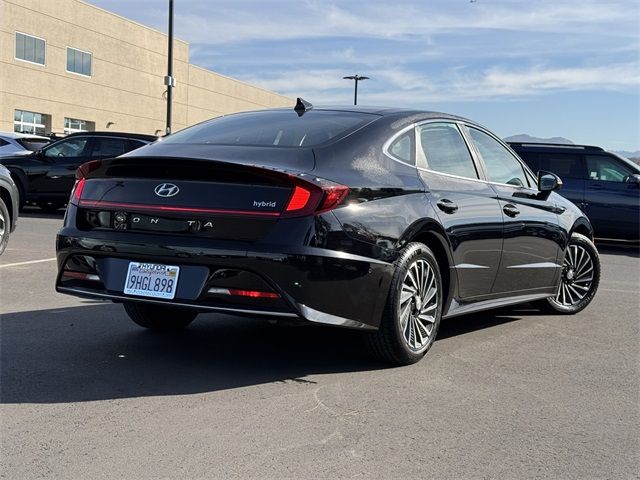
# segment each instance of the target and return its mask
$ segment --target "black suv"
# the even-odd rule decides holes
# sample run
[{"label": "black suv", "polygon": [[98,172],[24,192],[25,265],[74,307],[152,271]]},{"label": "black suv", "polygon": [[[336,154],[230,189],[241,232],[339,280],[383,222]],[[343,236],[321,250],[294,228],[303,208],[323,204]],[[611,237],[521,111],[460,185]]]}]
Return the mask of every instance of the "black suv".
[{"label": "black suv", "polygon": [[640,230],[640,167],[632,162],[595,146],[554,144],[520,143],[511,142],[510,146],[528,165],[535,172],[541,170],[553,172],[563,180],[563,187],[560,193],[579,207],[587,215],[593,226],[595,237],[603,239],[638,241]]},{"label": "black suv", "polygon": [[79,132],[67,136],[29,155],[10,156],[0,158],[0,163],[8,168],[18,188],[21,208],[26,202],[34,203],[46,211],[55,211],[66,204],[75,181],[75,171],[82,164],[91,160],[115,157],[155,141],[157,137],[151,135],[111,132]]}]

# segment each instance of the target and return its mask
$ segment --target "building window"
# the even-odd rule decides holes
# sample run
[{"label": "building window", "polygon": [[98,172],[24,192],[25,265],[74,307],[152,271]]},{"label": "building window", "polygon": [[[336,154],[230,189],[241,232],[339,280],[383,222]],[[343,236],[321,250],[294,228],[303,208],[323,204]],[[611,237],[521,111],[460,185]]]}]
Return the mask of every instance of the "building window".
[{"label": "building window", "polygon": [[74,119],[65,117],[64,122],[64,133],[68,134],[85,131],[95,131],[95,122],[87,121],[86,120]]},{"label": "building window", "polygon": [[91,76],[92,72],[92,54],[88,52],[82,51],[71,47],[67,47],[67,66],[66,68],[67,72],[80,74],[86,76]]},{"label": "building window", "polygon": [[46,135],[50,130],[51,118],[49,115],[33,112],[19,110],[15,110],[14,117],[14,132],[25,133],[40,135]]},{"label": "building window", "polygon": [[15,58],[21,60],[41,65],[45,65],[45,56],[46,44],[45,40],[40,38],[17,32],[16,33],[16,41]]}]

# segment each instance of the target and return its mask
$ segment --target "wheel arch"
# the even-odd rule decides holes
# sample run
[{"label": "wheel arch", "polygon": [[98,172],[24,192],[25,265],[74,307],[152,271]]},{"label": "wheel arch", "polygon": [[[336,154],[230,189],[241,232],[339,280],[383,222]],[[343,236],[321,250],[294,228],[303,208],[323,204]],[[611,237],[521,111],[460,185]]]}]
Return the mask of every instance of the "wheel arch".
[{"label": "wheel arch", "polygon": [[17,212],[14,211],[14,204],[11,197],[10,193],[7,189],[0,185],[0,197],[4,203],[6,207],[9,214],[9,230],[13,228],[15,218],[17,218]]},{"label": "wheel arch", "polygon": [[20,209],[26,201],[26,197],[28,189],[28,178],[26,174],[22,169],[11,166],[6,168],[10,171],[11,177],[16,185],[17,186],[19,195],[23,195],[25,197],[19,199],[19,203]]},{"label": "wheel arch", "polygon": [[435,255],[442,277],[444,295],[443,302],[443,314],[448,308],[449,302],[454,296],[456,281],[455,273],[452,275],[451,265],[453,265],[453,260],[450,246],[443,228],[436,222],[427,220],[414,225],[408,230],[403,238],[403,243],[418,242],[425,244]]},{"label": "wheel arch", "polygon": [[594,240],[594,235],[593,228],[588,219],[584,217],[579,217],[574,223],[569,233],[569,238],[574,233],[578,233],[584,235],[592,241]]}]

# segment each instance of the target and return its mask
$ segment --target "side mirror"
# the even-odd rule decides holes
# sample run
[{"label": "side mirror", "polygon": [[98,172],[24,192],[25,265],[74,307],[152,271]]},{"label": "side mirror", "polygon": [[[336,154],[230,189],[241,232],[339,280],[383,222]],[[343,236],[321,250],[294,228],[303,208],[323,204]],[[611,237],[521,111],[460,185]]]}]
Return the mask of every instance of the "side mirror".
[{"label": "side mirror", "polygon": [[546,200],[548,198],[552,191],[557,190],[561,188],[563,184],[561,179],[555,174],[551,172],[545,171],[538,171],[538,190],[539,188],[538,198],[542,200]]},{"label": "side mirror", "polygon": [[640,188],[640,174],[633,174],[628,176],[624,179],[625,183],[634,184],[635,186]]}]

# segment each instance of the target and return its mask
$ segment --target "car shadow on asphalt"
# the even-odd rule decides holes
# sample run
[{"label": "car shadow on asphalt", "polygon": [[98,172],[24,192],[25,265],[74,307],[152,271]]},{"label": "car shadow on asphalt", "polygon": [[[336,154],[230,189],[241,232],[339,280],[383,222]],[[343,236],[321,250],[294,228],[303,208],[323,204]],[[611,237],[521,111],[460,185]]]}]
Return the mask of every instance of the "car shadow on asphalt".
[{"label": "car shadow on asphalt", "polygon": [[[204,315],[183,332],[162,334],[146,331],[129,322],[120,305],[104,304],[61,309],[2,314],[0,329],[0,403],[53,403],[90,401],[147,396],[193,394],[275,382],[316,383],[307,376],[319,374],[375,370],[389,368],[387,364],[372,360],[365,352],[360,333],[351,330],[311,326],[275,326],[263,320],[226,316]],[[505,311],[443,320],[438,338],[443,339],[493,327],[522,318]]]}]

